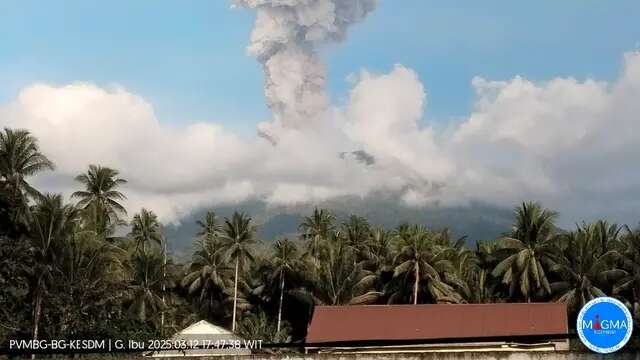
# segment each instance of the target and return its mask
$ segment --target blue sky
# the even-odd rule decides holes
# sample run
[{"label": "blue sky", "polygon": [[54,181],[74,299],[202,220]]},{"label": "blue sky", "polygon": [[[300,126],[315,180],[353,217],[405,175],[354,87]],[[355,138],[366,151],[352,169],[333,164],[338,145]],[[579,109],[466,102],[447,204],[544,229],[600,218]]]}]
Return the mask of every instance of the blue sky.
[{"label": "blue sky", "polygon": [[[263,76],[260,66],[245,53],[255,15],[251,11],[231,8],[227,0],[179,1],[74,1],[0,0],[0,103],[10,102],[23,87],[37,81],[60,85],[75,81],[87,81],[103,86],[119,84],[150,101],[163,122],[216,121],[241,132],[253,132],[255,123],[269,118],[262,91]],[[493,79],[508,79],[518,74],[538,82],[558,76],[607,80],[616,79],[624,51],[640,49],[640,2],[636,0],[599,1],[592,0],[482,1],[381,0],[379,8],[362,23],[352,28],[347,42],[322,48],[329,67],[329,90],[335,103],[344,103],[350,86],[345,78],[361,69],[387,73],[397,62],[417,71],[429,94],[426,118],[431,121],[445,121],[465,116],[471,109],[474,97],[469,81],[477,75]]]}]

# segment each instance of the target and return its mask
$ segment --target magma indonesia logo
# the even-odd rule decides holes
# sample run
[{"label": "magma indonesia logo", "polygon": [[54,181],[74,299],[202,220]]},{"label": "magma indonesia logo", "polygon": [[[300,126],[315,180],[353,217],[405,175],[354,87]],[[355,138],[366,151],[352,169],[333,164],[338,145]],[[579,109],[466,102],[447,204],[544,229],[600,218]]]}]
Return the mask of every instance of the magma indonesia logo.
[{"label": "magma indonesia logo", "polygon": [[604,354],[615,352],[624,346],[629,340],[631,336],[633,328],[633,321],[630,312],[623,303],[616,299],[608,297],[599,297],[588,302],[581,310],[578,316],[576,328],[580,339],[584,345],[593,351]]}]

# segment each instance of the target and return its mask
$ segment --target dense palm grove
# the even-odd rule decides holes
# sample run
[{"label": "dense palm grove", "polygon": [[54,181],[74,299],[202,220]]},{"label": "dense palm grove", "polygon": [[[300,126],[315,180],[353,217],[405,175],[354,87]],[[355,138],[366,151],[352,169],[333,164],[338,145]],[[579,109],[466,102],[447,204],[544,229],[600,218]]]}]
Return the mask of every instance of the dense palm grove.
[{"label": "dense palm grove", "polygon": [[94,164],[75,178],[77,189],[67,201],[62,195],[41,193],[29,184],[29,177],[55,168],[53,163],[38,148],[37,140],[26,130],[4,129],[0,134],[0,344],[11,338],[111,338],[142,339],[168,335],[200,319],[223,325],[249,338],[274,342],[295,341],[303,339],[314,304],[367,304],[466,303],[564,301],[572,318],[586,301],[601,295],[615,296],[625,302],[640,321],[640,231],[600,221],[581,225],[569,232],[555,228],[556,213],[535,203],[525,203],[516,208],[513,229],[499,239],[478,242],[474,249],[465,246],[465,239],[452,239],[447,229],[430,229],[420,225],[404,224],[392,230],[371,226],[364,217],[353,216],[340,222],[327,210],[317,209],[300,223],[300,237],[264,244],[255,237],[255,225],[247,214],[237,213],[222,220],[212,210],[200,221],[191,261],[185,264],[177,263],[167,252],[161,224],[152,210],[141,209],[130,217],[122,204],[126,198],[121,189],[126,182],[116,170]]}]

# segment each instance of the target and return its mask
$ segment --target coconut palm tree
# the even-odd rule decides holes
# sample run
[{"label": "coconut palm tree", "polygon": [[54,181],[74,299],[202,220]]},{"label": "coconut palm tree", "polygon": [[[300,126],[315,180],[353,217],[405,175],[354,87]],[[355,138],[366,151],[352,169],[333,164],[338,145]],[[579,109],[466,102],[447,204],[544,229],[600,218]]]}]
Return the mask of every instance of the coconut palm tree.
[{"label": "coconut palm tree", "polygon": [[129,264],[130,281],[129,290],[130,298],[129,311],[138,319],[142,321],[146,321],[150,319],[164,308],[164,302],[162,298],[164,278],[164,257],[161,251],[157,249],[153,249],[149,251],[136,252],[132,255]]},{"label": "coconut palm tree", "polygon": [[527,301],[530,302],[532,294],[539,290],[547,294],[552,293],[547,276],[547,270],[556,263],[559,252],[558,238],[555,233],[554,221],[557,217],[557,213],[543,208],[537,203],[529,202],[515,209],[516,222],[510,235],[499,240],[500,247],[508,256],[498,264],[493,271],[493,276],[502,278],[502,282],[509,286],[510,296],[514,296],[517,288]]},{"label": "coconut palm tree", "polygon": [[225,217],[225,223],[223,229],[223,235],[226,251],[226,258],[235,262],[234,291],[234,299],[232,325],[232,331],[235,331],[236,325],[236,316],[238,296],[238,279],[240,266],[242,266],[248,261],[253,261],[253,256],[251,251],[251,247],[255,242],[255,228],[251,222],[251,218],[243,213],[235,212],[230,219]]},{"label": "coconut palm tree", "polygon": [[366,246],[366,252],[364,256],[366,260],[366,267],[371,270],[381,272],[391,270],[393,263],[392,245],[393,237],[390,232],[381,227],[376,227],[371,229]]},{"label": "coconut palm tree", "polygon": [[147,244],[155,243],[162,246],[163,240],[162,229],[156,214],[152,211],[142,208],[139,214],[135,214],[131,222],[131,228],[130,236],[134,241],[136,245],[136,249],[142,248],[142,253],[146,252]]},{"label": "coconut palm tree", "polygon": [[426,283],[428,292],[436,302],[448,302],[459,303],[464,301],[453,287],[446,283],[444,278],[445,274],[454,274],[455,269],[449,258],[451,254],[451,249],[436,243],[437,235],[423,227],[415,226],[409,230],[405,230],[397,237],[397,251],[395,259],[394,278],[402,278],[406,283],[410,278],[413,282],[413,291],[412,300],[414,304],[418,303],[422,280]]},{"label": "coconut palm tree", "polygon": [[599,220],[594,223],[587,225],[583,225],[583,227],[588,227],[588,233],[589,231],[591,241],[595,247],[594,250],[598,251],[599,254],[604,254],[614,246],[618,241],[622,228],[616,224],[610,224],[604,220]]},{"label": "coconut palm tree", "polygon": [[197,236],[202,239],[206,238],[207,241],[213,241],[214,243],[218,242],[220,235],[221,237],[222,226],[219,224],[217,216],[214,211],[207,211],[203,220],[195,221],[199,229]]},{"label": "coconut palm tree", "polygon": [[300,225],[299,228],[302,233],[301,237],[307,241],[307,250],[310,255],[316,258],[321,257],[322,242],[328,239],[335,228],[334,222],[335,218],[333,214],[328,210],[315,208],[311,216],[306,216]]},{"label": "coconut palm tree", "polygon": [[61,195],[44,194],[38,201],[32,212],[29,235],[35,262],[34,277],[34,306],[33,339],[38,339],[39,323],[41,316],[43,299],[47,294],[48,289],[51,285],[59,264],[60,252],[68,238],[72,236],[77,225],[77,213],[72,206],[64,204]]},{"label": "coconut palm tree", "polygon": [[342,224],[340,231],[340,238],[349,246],[353,249],[355,255],[354,260],[358,262],[367,251],[366,247],[368,243],[370,232],[370,226],[368,222],[365,218],[355,215],[351,215],[347,221]]},{"label": "coconut palm tree", "polygon": [[[252,261],[244,270],[244,276],[239,276],[238,285],[238,303],[237,307],[238,311],[270,311],[277,302],[280,291],[280,273],[276,270],[271,258],[263,256],[255,256]],[[264,252],[271,250],[265,248]]]},{"label": "coconut palm tree", "polygon": [[364,269],[376,275],[376,280],[373,287],[377,290],[382,292],[387,284],[392,278],[394,265],[393,262],[394,257],[393,248],[393,243],[394,237],[392,233],[381,227],[375,227],[370,230],[369,237],[361,255],[363,258],[362,263]]},{"label": "coconut palm tree", "polygon": [[626,276],[622,277],[615,285],[612,292],[616,296],[624,296],[628,307],[631,309],[636,323],[640,323],[640,228],[633,230],[625,225],[625,234],[619,238],[619,242],[617,246],[622,257],[621,262],[621,266],[626,272]]},{"label": "coconut palm tree", "polygon": [[210,319],[214,318],[214,313],[221,308],[225,298],[225,289],[229,286],[230,270],[226,263],[225,251],[218,232],[219,228],[214,213],[208,213],[203,222],[198,222],[201,226],[200,237],[196,243],[196,248],[187,275],[183,278],[181,283],[183,287],[187,288],[189,295],[198,295],[198,302],[200,307],[204,310]]},{"label": "coconut palm tree", "polygon": [[294,243],[285,238],[276,242],[273,247],[274,254],[272,260],[275,272],[280,278],[280,293],[278,309],[277,325],[276,330],[279,332],[281,328],[281,324],[283,301],[285,286],[285,276],[289,273],[293,272],[298,266],[299,257],[297,249]]},{"label": "coconut palm tree", "polygon": [[496,297],[500,296],[496,292],[498,281],[490,274],[497,264],[497,241],[477,241],[475,255],[477,262],[477,267],[469,274],[470,278],[468,281],[471,292],[471,298],[467,301],[474,303],[491,303],[496,302]]},{"label": "coconut palm tree", "polygon": [[92,318],[98,318],[105,310],[105,304],[117,303],[120,296],[121,291],[117,291],[123,279],[122,260],[126,254],[124,250],[104,240],[92,231],[83,231],[78,227],[63,245],[59,258],[58,274],[56,280],[59,291],[63,293],[68,301],[64,301],[59,310],[62,314],[59,323],[61,334],[73,337],[78,329],[82,329],[82,325]]},{"label": "coconut palm tree", "polygon": [[29,131],[21,129],[14,130],[5,127],[3,132],[0,132],[0,180],[17,193],[25,194],[34,198],[40,197],[40,193],[27,182],[25,178],[36,174],[45,170],[53,170],[54,166],[52,162],[44,155],[40,151],[37,139],[31,135]]},{"label": "coconut palm tree", "polygon": [[0,341],[5,341],[11,338],[17,333],[28,333],[32,324],[33,316],[28,311],[30,307],[25,304],[34,299],[30,293],[30,288],[33,282],[33,275],[32,271],[35,267],[35,262],[31,252],[32,247],[29,241],[15,241],[11,238],[0,235],[0,285],[0,329]]},{"label": "coconut palm tree", "polygon": [[118,171],[110,168],[97,165],[90,165],[87,173],[79,175],[74,179],[85,186],[85,190],[73,192],[72,197],[79,199],[78,206],[81,208],[86,208],[93,204],[97,204],[107,212],[122,215],[126,215],[126,209],[118,202],[127,199],[121,192],[117,190],[120,186],[127,183],[127,181],[118,177],[119,173]]},{"label": "coconut palm tree", "polygon": [[120,223],[121,216],[126,215],[126,210],[120,202],[127,198],[117,189],[128,181],[118,177],[119,172],[113,169],[96,165],[90,165],[87,173],[79,175],[74,179],[84,185],[84,190],[74,192],[70,197],[79,199],[77,206],[83,209],[90,225],[100,234],[108,234],[113,232],[113,227]]},{"label": "coconut palm tree", "polygon": [[3,188],[11,202],[13,209],[12,213],[14,222],[19,222],[26,223],[26,218],[29,211],[28,204],[30,199],[38,199],[42,195],[26,181],[27,177],[35,175],[40,172],[46,170],[53,170],[54,165],[46,156],[41,153],[37,139],[31,135],[29,131],[20,129],[14,129],[4,128],[4,131],[0,132],[0,188]]},{"label": "coconut palm tree", "polygon": [[375,274],[364,269],[362,262],[354,263],[353,259],[355,255],[353,249],[343,242],[336,241],[327,244],[325,258],[320,262],[313,262],[306,273],[309,283],[305,289],[295,289],[291,294],[312,305],[346,305],[365,304],[375,302],[383,293],[372,290],[376,278]]},{"label": "coconut palm tree", "polygon": [[620,258],[620,254],[615,250],[611,250],[601,253],[601,233],[599,233],[598,224],[592,224],[596,226],[584,226],[571,233],[562,236],[566,242],[566,247],[564,251],[564,256],[558,258],[558,262],[550,269],[559,275],[558,281],[552,282],[550,285],[555,301],[566,303],[570,314],[575,314],[587,302],[596,297],[605,296],[606,289],[624,276],[627,272],[616,268],[616,261]]},{"label": "coconut palm tree", "polygon": [[449,259],[454,267],[454,273],[444,272],[445,283],[446,282],[454,286],[459,293],[469,302],[474,302],[475,300],[472,288],[475,281],[485,280],[477,278],[483,273],[480,265],[480,261],[475,252],[465,246],[466,236],[458,239],[452,244],[450,231],[446,229],[438,234],[436,243],[440,243],[440,246],[449,247],[452,249]]}]

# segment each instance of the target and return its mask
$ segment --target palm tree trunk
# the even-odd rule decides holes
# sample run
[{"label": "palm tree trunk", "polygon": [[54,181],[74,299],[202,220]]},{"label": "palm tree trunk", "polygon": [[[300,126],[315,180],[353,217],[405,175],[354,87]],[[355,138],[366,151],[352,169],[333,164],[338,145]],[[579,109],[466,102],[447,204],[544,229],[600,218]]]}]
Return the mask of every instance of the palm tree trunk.
[{"label": "palm tree trunk", "polygon": [[[34,307],[34,311],[33,334],[33,339],[34,341],[38,339],[39,325],[39,321],[41,316],[42,304],[42,295],[40,289],[36,290],[36,295]],[[35,354],[32,354],[31,358],[35,360]]]},{"label": "palm tree trunk", "polygon": [[283,302],[283,296],[285,281],[284,274],[284,270],[281,270],[281,285],[280,298],[278,314],[277,327],[277,332],[279,332],[280,331]]},{"label": "palm tree trunk", "polygon": [[161,315],[161,335],[164,336],[164,330],[165,314],[166,304],[165,300],[166,280],[166,265],[167,261],[166,252],[166,241],[164,241],[163,252],[163,269],[162,290],[162,305],[163,307]]},{"label": "palm tree trunk", "polygon": [[414,304],[417,304],[418,298],[419,278],[419,265],[416,261],[415,268],[415,274],[414,293]]},{"label": "palm tree trunk", "polygon": [[233,306],[232,327],[232,332],[235,332],[236,324],[236,317],[237,297],[238,278],[239,258],[236,258],[235,272],[234,291],[234,302]]}]

